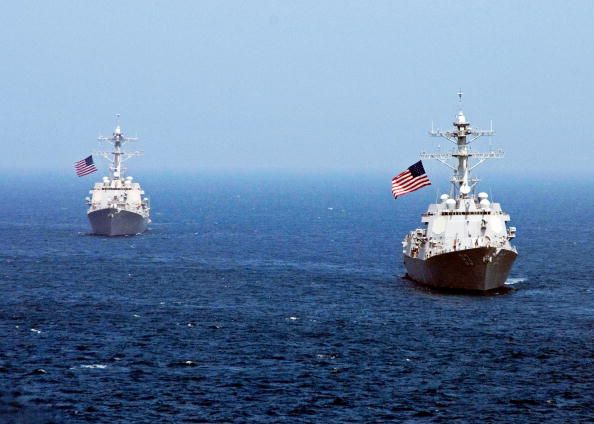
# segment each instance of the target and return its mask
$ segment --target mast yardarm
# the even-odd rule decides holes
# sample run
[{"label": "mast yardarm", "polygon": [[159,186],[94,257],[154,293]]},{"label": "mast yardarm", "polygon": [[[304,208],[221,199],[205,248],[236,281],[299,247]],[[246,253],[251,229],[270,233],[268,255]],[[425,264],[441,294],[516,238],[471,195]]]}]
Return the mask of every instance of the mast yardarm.
[{"label": "mast yardarm", "polygon": [[97,152],[102,156],[111,162],[110,168],[110,174],[111,180],[118,180],[123,179],[123,173],[125,172],[126,168],[122,166],[123,162],[127,161],[129,158],[142,155],[142,152],[138,151],[130,152],[125,152],[122,150],[122,146],[129,141],[137,141],[138,137],[125,137],[122,132],[119,123],[119,115],[117,115],[118,123],[111,137],[98,137],[98,141],[111,143],[115,148],[110,152]]},{"label": "mast yardarm", "polygon": [[[452,169],[454,173],[451,179],[453,186],[453,192],[456,197],[466,198],[480,180],[471,177],[471,171],[486,160],[503,158],[503,151],[499,150],[482,153],[472,151],[469,146],[474,141],[482,136],[493,136],[495,133],[492,128],[489,130],[483,130],[473,129],[462,111],[461,104],[462,92],[457,92],[460,102],[460,109],[453,124],[454,129],[450,131],[435,130],[433,129],[428,133],[435,137],[442,137],[453,143],[456,147],[452,150],[446,153],[428,153],[424,152],[420,155],[422,159],[436,159]],[[454,166],[448,162],[449,158],[453,158],[458,162]],[[471,165],[471,159],[476,159],[475,163]]]}]

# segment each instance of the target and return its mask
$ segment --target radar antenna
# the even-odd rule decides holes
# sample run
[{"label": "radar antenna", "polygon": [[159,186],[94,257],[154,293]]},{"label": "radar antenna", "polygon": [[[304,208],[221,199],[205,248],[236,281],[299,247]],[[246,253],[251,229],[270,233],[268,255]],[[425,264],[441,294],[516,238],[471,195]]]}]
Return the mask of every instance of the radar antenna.
[{"label": "radar antenna", "polygon": [[[436,159],[447,166],[454,171],[451,181],[456,195],[461,198],[466,198],[474,188],[479,181],[477,178],[470,178],[471,171],[486,160],[503,158],[503,151],[500,149],[496,151],[491,149],[487,152],[481,153],[472,151],[469,146],[474,141],[483,136],[489,136],[489,138],[495,134],[492,127],[492,120],[490,130],[480,130],[472,128],[466,118],[462,109],[462,99],[463,93],[460,89],[457,94],[459,99],[460,109],[453,124],[454,129],[450,131],[434,130],[433,125],[429,134],[434,137],[442,137],[453,143],[456,147],[448,152],[429,153],[425,152],[421,153],[421,159]],[[449,161],[452,157],[458,162],[453,165]],[[470,163],[471,158],[477,160],[475,164]]]},{"label": "radar antenna", "polygon": [[127,152],[122,151],[122,147],[125,143],[130,142],[137,141],[138,137],[125,137],[121,131],[120,122],[120,115],[119,112],[116,116],[116,127],[111,137],[98,136],[98,142],[106,142],[112,144],[114,147],[111,152],[96,152],[97,154],[102,156],[106,159],[111,162],[110,168],[110,175],[112,180],[116,180],[123,179],[123,173],[125,172],[126,168],[122,166],[122,163],[133,157],[142,155],[143,153],[139,151]]}]

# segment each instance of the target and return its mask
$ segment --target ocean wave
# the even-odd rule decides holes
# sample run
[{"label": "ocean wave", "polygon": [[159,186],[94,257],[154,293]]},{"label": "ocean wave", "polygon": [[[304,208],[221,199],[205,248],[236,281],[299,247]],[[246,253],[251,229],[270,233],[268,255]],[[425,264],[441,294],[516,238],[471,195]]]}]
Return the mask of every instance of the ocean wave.
[{"label": "ocean wave", "polygon": [[523,282],[527,280],[527,278],[523,277],[519,277],[517,278],[508,278],[506,282],[505,281],[505,285],[515,285],[515,284]]}]

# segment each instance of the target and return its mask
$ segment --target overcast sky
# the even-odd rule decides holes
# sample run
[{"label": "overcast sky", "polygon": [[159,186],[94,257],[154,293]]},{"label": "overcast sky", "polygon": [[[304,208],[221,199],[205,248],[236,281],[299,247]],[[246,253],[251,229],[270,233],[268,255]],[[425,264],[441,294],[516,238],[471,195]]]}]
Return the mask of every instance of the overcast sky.
[{"label": "overcast sky", "polygon": [[[71,172],[72,163],[99,148],[95,137],[112,132],[116,113],[120,113],[123,131],[142,138],[133,148],[144,150],[146,156],[130,161],[130,171],[246,170],[396,173],[416,161],[420,151],[436,149],[438,141],[427,136],[431,124],[448,129],[458,109],[456,91],[464,90],[464,110],[474,127],[488,127],[491,120],[497,133],[492,146],[506,150],[506,159],[485,167],[485,172],[592,173],[594,134],[594,2],[588,1],[224,1],[4,1],[0,7],[1,83],[0,111],[2,150],[0,172],[19,168],[25,173],[40,169]],[[488,148],[488,140],[474,148]]]}]

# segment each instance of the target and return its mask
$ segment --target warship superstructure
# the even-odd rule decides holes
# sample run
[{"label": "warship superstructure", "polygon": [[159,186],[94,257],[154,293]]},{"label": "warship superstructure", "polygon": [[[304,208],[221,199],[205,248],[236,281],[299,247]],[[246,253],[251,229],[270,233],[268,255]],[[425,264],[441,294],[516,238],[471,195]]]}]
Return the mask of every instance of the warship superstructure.
[{"label": "warship superstructure", "polygon": [[148,198],[144,197],[144,193],[139,183],[133,181],[133,177],[129,176],[124,178],[125,169],[122,164],[125,160],[141,154],[141,152],[122,152],[122,147],[126,142],[138,140],[137,139],[123,136],[119,123],[110,137],[98,137],[99,142],[107,142],[113,145],[113,150],[109,152],[100,152],[100,154],[110,161],[110,175],[103,177],[102,181],[95,184],[86,200],[89,207],[87,214],[93,234],[109,236],[120,236],[140,234],[144,232],[150,222],[150,207]]},{"label": "warship superstructure", "polygon": [[[502,287],[517,256],[517,249],[510,243],[516,234],[516,228],[506,226],[511,217],[501,209],[501,204],[490,201],[487,192],[476,193],[476,186],[479,180],[471,177],[471,170],[488,159],[503,158],[502,150],[479,153],[472,150],[470,144],[482,136],[494,136],[493,130],[478,130],[472,128],[461,107],[462,93],[458,93],[460,101],[460,109],[453,123],[454,128],[450,131],[431,130],[430,136],[442,137],[456,145],[450,152],[422,153],[421,159],[435,159],[453,169],[451,193],[441,195],[439,202],[430,205],[420,221],[425,225],[408,233],[402,243],[404,262],[408,277],[419,283],[438,288],[486,291]],[[449,163],[453,157],[454,164]]]}]

